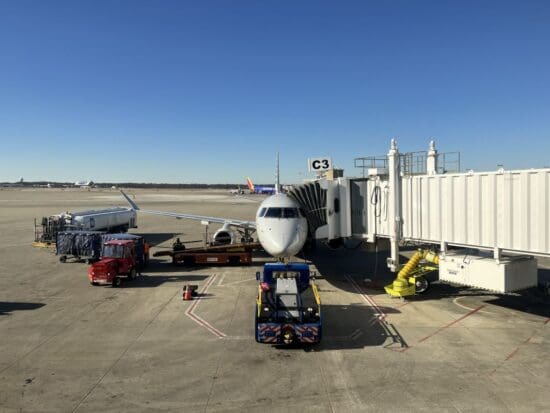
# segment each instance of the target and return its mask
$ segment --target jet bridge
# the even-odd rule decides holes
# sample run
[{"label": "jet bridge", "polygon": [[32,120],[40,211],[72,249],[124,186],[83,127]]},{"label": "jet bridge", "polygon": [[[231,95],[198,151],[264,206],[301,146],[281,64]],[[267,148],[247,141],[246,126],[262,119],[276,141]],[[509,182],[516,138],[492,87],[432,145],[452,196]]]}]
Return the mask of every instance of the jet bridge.
[{"label": "jet bridge", "polygon": [[[390,239],[391,255],[387,265],[394,272],[400,271],[399,246],[405,243],[432,244],[440,256],[440,279],[504,292],[536,285],[536,260],[531,256],[550,256],[550,169],[500,170],[492,172],[449,172],[438,164],[439,157],[433,141],[425,155],[425,168],[411,168],[405,161],[408,155],[399,153],[396,140],[392,140],[390,149],[386,157],[373,158],[361,178],[339,178],[333,181],[320,180],[309,184],[318,187],[315,192],[324,194],[314,200],[302,193],[308,200],[307,214],[312,204],[317,218],[311,234],[316,238],[332,240],[350,238],[360,239],[372,243],[381,238]],[[474,268],[479,261],[485,263],[496,266],[494,273],[503,274],[492,281],[475,271],[465,275],[468,268]],[[469,249],[465,252],[449,251],[449,246]],[[481,265],[483,273],[492,272]],[[297,187],[292,193],[299,193],[302,187]]]}]

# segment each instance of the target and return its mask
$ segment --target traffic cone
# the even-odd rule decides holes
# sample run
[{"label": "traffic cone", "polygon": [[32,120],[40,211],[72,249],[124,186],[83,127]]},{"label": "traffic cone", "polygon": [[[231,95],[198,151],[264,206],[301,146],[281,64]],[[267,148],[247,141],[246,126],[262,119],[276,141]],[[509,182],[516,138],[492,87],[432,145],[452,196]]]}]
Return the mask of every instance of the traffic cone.
[{"label": "traffic cone", "polygon": [[191,290],[187,285],[184,289],[183,300],[192,300],[192,295]]}]

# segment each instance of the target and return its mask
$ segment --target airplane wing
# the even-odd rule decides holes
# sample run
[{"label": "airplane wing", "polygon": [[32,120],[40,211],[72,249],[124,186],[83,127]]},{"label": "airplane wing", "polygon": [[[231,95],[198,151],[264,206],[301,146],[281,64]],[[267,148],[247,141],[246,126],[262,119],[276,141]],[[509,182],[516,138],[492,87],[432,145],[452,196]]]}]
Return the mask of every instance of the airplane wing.
[{"label": "airplane wing", "polygon": [[255,229],[256,225],[254,221],[248,221],[206,216],[197,215],[163,211],[149,210],[145,210],[140,208],[123,190],[120,191],[130,205],[132,209],[145,213],[149,214],[173,217],[179,219],[188,219],[200,221],[205,221],[209,223],[215,223],[226,224],[232,226],[239,227],[245,229]]}]

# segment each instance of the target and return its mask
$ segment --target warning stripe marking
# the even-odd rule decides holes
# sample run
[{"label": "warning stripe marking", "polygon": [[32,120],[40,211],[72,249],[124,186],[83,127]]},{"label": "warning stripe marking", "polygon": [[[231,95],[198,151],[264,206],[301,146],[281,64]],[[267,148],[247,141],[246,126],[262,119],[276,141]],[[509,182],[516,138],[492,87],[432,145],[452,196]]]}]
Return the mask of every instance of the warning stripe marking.
[{"label": "warning stripe marking", "polygon": [[375,322],[382,323],[387,316],[380,308],[371,296],[362,290],[362,289],[352,277],[346,275],[345,277],[352,286],[358,292],[365,302],[375,310]]},{"label": "warning stripe marking", "polygon": [[220,338],[226,337],[226,334],[216,328],[201,317],[194,313],[203,297],[203,296],[214,282],[217,276],[215,275],[209,279],[200,291],[197,298],[194,301],[187,309],[184,314],[187,316],[197,324],[201,326],[214,335]]}]

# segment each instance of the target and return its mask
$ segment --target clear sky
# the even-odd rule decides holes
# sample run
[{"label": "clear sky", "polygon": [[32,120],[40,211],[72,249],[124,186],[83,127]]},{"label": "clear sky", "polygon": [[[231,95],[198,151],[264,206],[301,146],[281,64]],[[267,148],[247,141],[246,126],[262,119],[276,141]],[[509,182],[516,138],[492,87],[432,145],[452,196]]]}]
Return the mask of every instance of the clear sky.
[{"label": "clear sky", "polygon": [[397,137],[400,151],[426,150],[430,138],[435,138],[440,151],[461,151],[463,168],[492,171],[500,163],[506,168],[550,167],[550,1],[359,1],[355,2],[291,1],[40,1],[0,0],[0,182],[20,179],[173,182],[241,183],[248,174],[257,182],[273,182],[275,151],[280,150],[282,182],[297,182],[307,175],[307,157],[326,154],[349,175],[359,174],[353,167],[353,157],[387,153],[390,137]]}]

